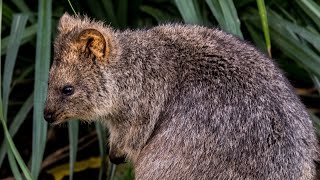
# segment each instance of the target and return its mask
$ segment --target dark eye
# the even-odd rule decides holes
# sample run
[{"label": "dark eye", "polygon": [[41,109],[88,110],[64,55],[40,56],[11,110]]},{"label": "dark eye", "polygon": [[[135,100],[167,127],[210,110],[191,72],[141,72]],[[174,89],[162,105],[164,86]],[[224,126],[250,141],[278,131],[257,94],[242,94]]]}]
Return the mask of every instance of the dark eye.
[{"label": "dark eye", "polygon": [[74,93],[74,89],[73,86],[69,85],[65,86],[64,86],[62,90],[63,95],[68,96],[72,95]]}]

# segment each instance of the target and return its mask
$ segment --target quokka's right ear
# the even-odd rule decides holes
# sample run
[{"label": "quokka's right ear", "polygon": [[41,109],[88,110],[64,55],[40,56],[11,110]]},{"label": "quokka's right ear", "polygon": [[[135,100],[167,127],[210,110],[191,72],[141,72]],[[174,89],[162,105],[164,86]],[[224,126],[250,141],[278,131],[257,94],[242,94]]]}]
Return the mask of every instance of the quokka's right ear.
[{"label": "quokka's right ear", "polygon": [[58,30],[61,32],[66,32],[70,30],[70,28],[71,30],[73,26],[75,23],[75,18],[71,16],[66,12],[67,13],[64,13],[62,17],[61,17],[59,21]]},{"label": "quokka's right ear", "polygon": [[109,44],[107,39],[106,38],[102,33],[95,29],[86,29],[81,32],[80,33],[78,38],[79,46],[81,53],[83,53],[87,56],[93,55],[95,58],[101,62],[105,62],[110,52],[110,44]]}]

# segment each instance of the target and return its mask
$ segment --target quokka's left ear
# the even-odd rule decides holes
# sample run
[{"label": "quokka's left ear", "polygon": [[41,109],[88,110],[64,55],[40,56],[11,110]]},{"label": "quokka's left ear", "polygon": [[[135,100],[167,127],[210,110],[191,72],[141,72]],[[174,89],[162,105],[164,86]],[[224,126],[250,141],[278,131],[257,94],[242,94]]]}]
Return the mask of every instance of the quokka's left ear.
[{"label": "quokka's left ear", "polygon": [[106,61],[110,51],[110,46],[105,38],[102,33],[95,29],[84,29],[79,35],[78,40],[81,53],[83,53],[87,56],[93,55],[98,60],[104,62],[102,61]]}]

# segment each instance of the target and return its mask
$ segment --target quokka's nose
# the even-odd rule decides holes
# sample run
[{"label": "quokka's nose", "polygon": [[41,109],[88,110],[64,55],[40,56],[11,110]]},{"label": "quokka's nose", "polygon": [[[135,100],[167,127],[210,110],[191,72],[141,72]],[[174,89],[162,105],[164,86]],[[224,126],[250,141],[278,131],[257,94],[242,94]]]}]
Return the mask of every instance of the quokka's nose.
[{"label": "quokka's nose", "polygon": [[51,112],[44,112],[44,118],[48,123],[52,123],[53,121],[53,113]]}]

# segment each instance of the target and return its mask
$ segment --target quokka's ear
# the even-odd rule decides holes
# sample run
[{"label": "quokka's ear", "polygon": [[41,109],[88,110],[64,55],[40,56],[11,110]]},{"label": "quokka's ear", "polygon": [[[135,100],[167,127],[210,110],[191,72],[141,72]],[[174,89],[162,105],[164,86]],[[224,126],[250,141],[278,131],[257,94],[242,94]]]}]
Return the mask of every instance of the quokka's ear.
[{"label": "quokka's ear", "polygon": [[83,53],[87,56],[94,55],[96,59],[101,61],[105,61],[105,57],[107,57],[109,53],[110,50],[109,45],[106,40],[105,38],[98,30],[94,29],[84,29],[79,35],[78,39],[80,47],[81,53]]},{"label": "quokka's ear", "polygon": [[67,12],[63,14],[59,21],[58,30],[61,32],[66,32],[71,30],[74,26],[75,22],[75,18],[71,16],[70,16]]}]

